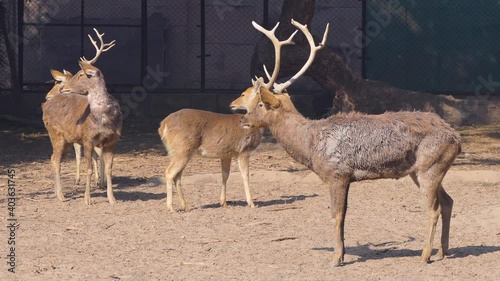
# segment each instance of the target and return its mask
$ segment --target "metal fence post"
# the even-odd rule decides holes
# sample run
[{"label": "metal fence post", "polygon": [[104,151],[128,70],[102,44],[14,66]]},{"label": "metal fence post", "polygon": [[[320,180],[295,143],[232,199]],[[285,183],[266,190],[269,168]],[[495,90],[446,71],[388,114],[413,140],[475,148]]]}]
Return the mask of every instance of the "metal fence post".
[{"label": "metal fence post", "polygon": [[141,73],[140,82],[143,87],[144,85],[144,78],[146,77],[147,71],[146,69],[147,65],[147,58],[148,60],[147,54],[148,50],[147,45],[147,31],[148,27],[147,10],[147,2],[146,0],[142,0],[141,3],[141,41],[142,39],[141,46]]},{"label": "metal fence post", "polygon": [[[24,1],[19,1],[18,4],[18,38],[19,42],[16,42],[18,46],[18,70],[17,68],[18,74],[18,84],[13,87],[19,89],[19,93],[16,93],[16,95],[20,95],[22,93],[24,77],[23,76],[24,70],[23,72],[24,46],[24,5],[25,5]],[[9,38],[5,38],[6,41]]]}]

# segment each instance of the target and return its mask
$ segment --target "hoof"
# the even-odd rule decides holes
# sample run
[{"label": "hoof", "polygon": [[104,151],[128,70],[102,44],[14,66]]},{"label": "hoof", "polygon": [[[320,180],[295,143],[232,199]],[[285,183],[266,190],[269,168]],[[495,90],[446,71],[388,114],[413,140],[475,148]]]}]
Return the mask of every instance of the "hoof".
[{"label": "hoof", "polygon": [[421,264],[430,264],[431,262],[430,258],[421,258],[420,261]]},{"label": "hoof", "polygon": [[441,250],[440,248],[436,256],[436,260],[441,260],[445,258],[447,253],[445,252],[447,251],[443,251],[442,247]]},{"label": "hoof", "polygon": [[337,268],[342,266],[342,262],[336,262],[332,261],[330,264],[330,268]]}]

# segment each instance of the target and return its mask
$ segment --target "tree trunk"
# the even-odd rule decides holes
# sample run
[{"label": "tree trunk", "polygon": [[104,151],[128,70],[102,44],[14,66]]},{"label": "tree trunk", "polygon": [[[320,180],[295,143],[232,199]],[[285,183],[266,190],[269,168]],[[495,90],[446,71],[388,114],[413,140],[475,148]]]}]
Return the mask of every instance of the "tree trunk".
[{"label": "tree trunk", "polygon": [[[310,77],[333,95],[333,107],[330,113],[347,112],[354,110],[367,113],[378,114],[387,111],[412,110],[430,111],[438,114],[448,122],[455,126],[467,123],[483,123],[488,122],[487,110],[487,104],[480,104],[476,110],[467,111],[463,100],[459,100],[449,96],[418,92],[396,88],[384,82],[364,80],[359,74],[352,71],[344,62],[340,56],[327,47],[318,52],[314,62],[305,74]],[[300,1],[296,0],[285,0],[280,18],[280,25],[276,32],[276,36],[282,41],[297,29],[289,23],[292,18],[303,24],[310,26],[314,14],[315,0]],[[293,75],[303,66],[309,55],[310,49],[304,36],[299,32],[294,39],[295,45],[286,46],[282,49],[280,70],[279,77],[288,77]],[[274,67],[274,48],[266,37],[262,36],[257,43],[252,57],[251,74],[264,77],[263,66],[264,63],[270,72]],[[331,32],[329,36],[334,36],[336,32]],[[330,27],[334,31],[336,27]],[[314,38],[318,43],[318,37]]]},{"label": "tree trunk", "polygon": [[[9,17],[13,17],[7,11],[6,2],[0,2],[0,18],[3,20],[0,24],[0,38],[4,41],[5,48],[7,55],[7,61],[2,62],[6,65],[1,65],[7,69],[7,63],[8,65],[8,71],[10,75],[10,80],[7,86],[10,86],[11,91],[12,103],[12,107],[10,107],[10,111],[15,114],[17,114],[20,103],[20,92],[18,72],[17,67],[17,63],[16,46],[11,44],[9,33],[9,23],[8,21]],[[16,4],[13,4],[15,8]],[[12,9],[15,11],[18,9]]]}]

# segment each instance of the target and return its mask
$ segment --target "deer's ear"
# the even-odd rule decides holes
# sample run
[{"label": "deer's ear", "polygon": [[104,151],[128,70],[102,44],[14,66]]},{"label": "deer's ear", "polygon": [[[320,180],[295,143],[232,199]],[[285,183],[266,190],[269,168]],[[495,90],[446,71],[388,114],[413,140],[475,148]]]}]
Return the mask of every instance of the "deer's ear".
[{"label": "deer's ear", "polygon": [[271,108],[276,109],[280,107],[281,105],[280,101],[276,98],[274,94],[265,88],[264,87],[260,87],[259,90],[259,94],[261,98],[262,102],[263,102],[269,105]]},{"label": "deer's ear", "polygon": [[99,71],[97,68],[93,66],[89,63],[82,61],[79,62],[81,68],[85,73],[86,75],[94,77],[99,75]]},{"label": "deer's ear", "polygon": [[73,77],[73,74],[70,72],[64,69],[63,68],[63,72],[66,77],[69,78]]},{"label": "deer's ear", "polygon": [[50,71],[53,78],[57,81],[61,82],[65,82],[66,80],[66,76],[62,73],[59,71],[52,69]]}]

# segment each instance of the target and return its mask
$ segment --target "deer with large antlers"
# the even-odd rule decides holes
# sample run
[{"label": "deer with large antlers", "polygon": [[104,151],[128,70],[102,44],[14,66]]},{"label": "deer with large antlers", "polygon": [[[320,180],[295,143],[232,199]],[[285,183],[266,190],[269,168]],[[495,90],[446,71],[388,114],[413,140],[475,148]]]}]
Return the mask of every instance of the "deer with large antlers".
[{"label": "deer with large antlers", "polygon": [[[51,89],[46,96],[46,100],[50,99],[55,95],[59,94],[61,88],[67,81],[73,77],[73,75],[71,72],[64,70],[61,72],[51,69],[50,72],[54,79],[54,85]],[[102,156],[102,149],[95,146],[92,156],[93,168],[94,166],[95,179],[99,184],[99,188],[104,188],[104,162]],[[79,184],[80,180],[81,164],[81,158],[83,147],[77,143],[73,143],[76,159],[76,171],[75,184]],[[97,159],[101,160],[100,161],[99,166],[97,163]],[[98,166],[100,167],[100,171],[98,173]],[[82,92],[77,94],[83,94]]]},{"label": "deer with large antlers", "polygon": [[[89,61],[82,57],[80,63],[81,70],[74,76],[65,82],[60,89],[61,93],[54,96],[46,101],[42,106],[44,122],[49,134],[53,149],[51,160],[55,176],[55,192],[58,199],[64,201],[60,178],[60,165],[63,157],[72,143],[77,143],[83,145],[87,171],[87,179],[84,200],[86,204],[90,206],[90,184],[92,173],[92,152],[95,147],[102,147],[107,187],[107,200],[112,204],[116,202],[112,189],[111,172],[115,145],[121,136],[122,116],[118,102],[107,92],[104,78],[102,72],[93,65],[102,53],[107,51],[114,46],[114,41],[107,43],[103,42],[103,35],[94,29],[100,41],[101,46],[89,35],[90,39],[96,50],[96,56]],[[85,96],[77,93],[85,93]]]},{"label": "deer with large antlers", "polygon": [[[459,134],[434,113],[416,112],[389,112],[379,115],[368,115],[360,113],[341,114],[320,120],[309,120],[303,117],[294,106],[289,95],[282,91],[306,71],[314,59],[315,53],[323,47],[328,32],[324,32],[323,43],[316,47],[312,36],[306,26],[292,20],[292,24],[304,33],[311,47],[310,56],[303,68],[290,80],[283,84],[275,84],[277,75],[273,73],[266,85],[261,77],[236,100],[231,103],[232,110],[245,109],[248,113],[241,119],[241,126],[248,128],[268,127],[276,139],[293,158],[315,172],[330,188],[332,218],[334,222],[334,249],[332,265],[337,266],[342,264],[344,257],[344,224],[347,206],[347,199],[350,182],[387,178],[398,178],[409,175],[415,183],[426,196],[426,207],[429,217],[427,237],[421,258],[424,263],[430,260],[434,235],[438,218],[442,216],[441,245],[438,252],[438,258],[444,258],[449,246],[449,233],[453,201],[443,188],[442,181],[446,173],[461,150],[461,143]],[[279,67],[279,46],[277,46],[275,72]]]}]

